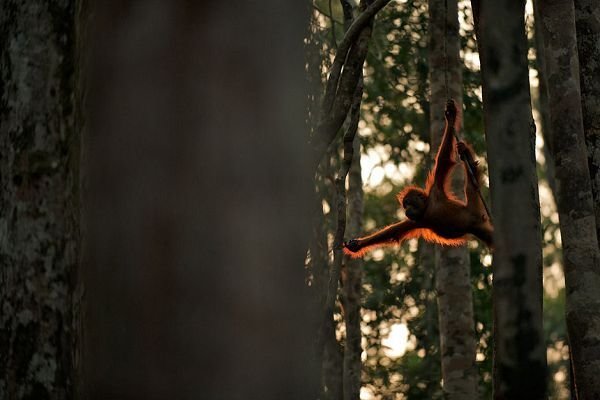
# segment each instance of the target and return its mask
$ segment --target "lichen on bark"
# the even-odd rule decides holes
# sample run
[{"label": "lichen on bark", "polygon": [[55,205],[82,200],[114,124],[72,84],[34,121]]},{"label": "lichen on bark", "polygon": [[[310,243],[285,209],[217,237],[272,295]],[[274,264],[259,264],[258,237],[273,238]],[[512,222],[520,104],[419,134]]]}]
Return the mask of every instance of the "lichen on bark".
[{"label": "lichen on bark", "polygon": [[73,127],[73,19],[73,1],[4,1],[0,14],[0,31],[2,46],[0,52],[0,180],[3,186],[0,196],[0,348],[0,398],[21,399],[71,399],[72,374],[71,282],[77,261],[78,223],[76,205],[78,181],[76,165],[78,161],[78,140]]}]

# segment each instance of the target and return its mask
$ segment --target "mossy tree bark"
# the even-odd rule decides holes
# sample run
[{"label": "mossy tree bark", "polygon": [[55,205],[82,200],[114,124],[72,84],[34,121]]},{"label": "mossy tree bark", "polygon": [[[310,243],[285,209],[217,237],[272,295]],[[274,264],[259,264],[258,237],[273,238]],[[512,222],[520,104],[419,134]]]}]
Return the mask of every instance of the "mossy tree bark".
[{"label": "mossy tree bark", "polygon": [[74,1],[9,1],[2,1],[0,13],[0,179],[2,186],[0,193],[0,347],[0,399],[73,399],[73,358],[76,337],[72,324],[73,277],[77,269],[79,232],[78,189],[79,138],[74,126]]}]

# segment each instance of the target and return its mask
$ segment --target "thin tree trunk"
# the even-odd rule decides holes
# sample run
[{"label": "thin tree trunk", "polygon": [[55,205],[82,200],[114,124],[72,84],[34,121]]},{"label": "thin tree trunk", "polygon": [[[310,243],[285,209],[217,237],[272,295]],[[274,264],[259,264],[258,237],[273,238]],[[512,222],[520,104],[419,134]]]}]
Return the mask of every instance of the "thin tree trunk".
[{"label": "thin tree trunk", "polygon": [[575,10],[576,32],[580,70],[580,82],[584,132],[587,151],[588,165],[591,180],[598,240],[600,241],[600,78],[600,8],[597,0],[574,0]]},{"label": "thin tree trunk", "polygon": [[539,0],[537,3],[544,47],[550,115],[552,129],[552,147],[556,161],[557,203],[560,221],[567,298],[566,303],[567,327],[575,377],[575,386],[579,398],[584,399],[600,398],[600,360],[597,355],[600,348],[600,300],[598,296],[600,289],[600,251],[596,234],[596,224],[591,182],[587,164],[579,80],[579,67],[575,26],[575,13],[573,3],[556,0]]},{"label": "thin tree trunk", "polygon": [[547,87],[545,57],[541,26],[539,22],[539,14],[537,2],[534,2],[534,28],[536,56],[536,65],[538,72],[538,109],[540,113],[540,118],[541,126],[537,128],[540,131],[544,141],[543,151],[544,151],[546,177],[549,186],[553,194],[556,193],[555,168],[555,161],[553,157],[552,144],[552,126],[550,122]]},{"label": "thin tree trunk", "polygon": [[[354,94],[353,103],[348,118],[346,131],[343,137],[343,157],[341,161],[341,167],[335,180],[336,196],[336,208],[337,214],[336,229],[334,238],[333,249],[334,258],[329,277],[329,286],[327,294],[327,298],[325,318],[332,318],[338,293],[338,283],[341,278],[341,272],[345,257],[342,252],[342,244],[345,236],[347,216],[347,197],[345,185],[354,157],[354,140],[357,130],[360,117],[360,108],[363,91],[362,79],[361,78]],[[341,358],[340,361],[341,373],[339,376],[342,384],[348,380],[343,378],[345,374],[344,367],[344,356],[340,353]],[[343,397],[346,390],[344,386],[341,395]]]},{"label": "thin tree trunk", "polygon": [[[327,223],[325,215],[323,213],[323,201],[327,199],[328,203],[332,202],[325,193],[325,185],[322,181],[315,184],[314,203],[312,223],[312,231],[310,245],[310,257],[308,266],[311,296],[314,304],[314,309],[320,313],[325,308],[329,270],[329,255],[327,239]],[[315,342],[319,344],[315,346],[314,352],[317,365],[322,366],[320,379],[322,391],[327,387],[333,387],[337,384],[325,380],[332,375],[337,376],[337,373],[329,371],[325,363],[330,355],[324,350],[327,336],[331,334],[335,335],[334,330],[327,329],[327,325],[319,319],[313,330],[318,333]],[[322,177],[324,173],[323,169],[328,166],[320,165],[316,174]]]},{"label": "thin tree trunk", "polygon": [[86,138],[89,185],[87,219],[89,236],[85,271],[88,314],[86,329],[86,373],[89,399],[316,399],[317,369],[310,357],[314,333],[303,265],[309,231],[312,170],[303,114],[305,86],[303,44],[308,9],[304,3],[269,0],[256,3],[194,2],[175,0],[166,2],[96,2],[90,94],[89,133]]},{"label": "thin tree trunk", "polygon": [[[362,363],[361,356],[362,352],[361,341],[362,337],[361,330],[361,307],[362,279],[364,262],[360,259],[347,258],[342,276],[342,299],[346,336],[343,357],[343,400],[358,400],[360,396]],[[355,94],[355,107],[352,107],[349,122],[349,128],[354,132],[352,144],[353,150],[353,155],[348,175],[347,212],[348,218],[347,237],[357,237],[362,229],[363,203],[363,195],[360,159],[360,139],[357,133],[358,125],[360,118],[360,107],[363,91],[361,90]],[[353,19],[353,10],[348,0],[341,0],[344,16],[345,28],[349,29]],[[359,81],[359,87],[363,86],[362,72]]]},{"label": "thin tree trunk", "polygon": [[[325,347],[323,365],[323,381],[325,388],[324,396],[329,399],[358,398],[360,387],[360,306],[355,304],[360,299],[351,299],[350,310],[344,310],[344,316],[349,318],[350,334],[343,352],[338,354],[339,346],[335,338],[335,332],[330,326],[338,294],[338,285],[344,260],[342,245],[346,231],[347,198],[345,186],[347,176],[352,165],[353,157],[361,157],[354,152],[354,141],[360,116],[360,107],[363,91],[362,70],[373,28],[374,15],[364,22],[360,32],[356,33],[354,27],[374,6],[382,8],[389,0],[364,0],[360,2],[361,15],[352,21],[352,8],[343,2],[346,34],[338,49],[335,62],[328,80],[321,111],[320,119],[314,144],[317,154],[323,151],[323,146],[334,139],[343,122],[348,120],[343,140],[343,157],[340,170],[335,180],[335,208],[337,218],[333,246],[333,262],[329,271],[322,317],[324,322],[319,337]],[[336,74],[342,60],[344,68],[336,84]],[[355,41],[345,50],[345,43],[355,34]],[[352,281],[356,281],[357,271],[351,271]],[[348,299],[342,294],[342,302]],[[339,149],[331,148],[334,153]],[[357,268],[358,262],[352,268]],[[343,57],[347,50],[347,57]]]},{"label": "thin tree trunk", "polygon": [[[347,259],[342,277],[343,287],[342,299],[346,331],[346,340],[344,350],[344,365],[343,376],[344,400],[358,400],[360,396],[362,363],[361,358],[362,351],[361,342],[361,307],[362,279],[364,262],[360,259]],[[348,226],[347,233],[348,237],[357,237],[362,230],[363,196],[362,181],[360,163],[360,137],[354,136],[354,155],[349,173],[348,186]]]},{"label": "thin tree trunk", "polygon": [[337,339],[336,334],[337,322],[333,319],[333,311],[328,318],[322,326],[322,330],[325,342],[323,348],[322,372],[321,376],[322,382],[322,386],[320,399],[329,400],[342,400],[344,390],[343,383],[343,349],[340,343]]},{"label": "thin tree trunk", "polygon": [[[339,88],[331,88],[335,67],[328,80],[320,117],[319,126],[317,130],[314,147],[319,154],[322,150],[322,145],[331,141],[323,141],[324,138],[337,136],[333,133],[339,131],[348,116],[352,119],[352,109],[359,109],[363,91],[362,80],[362,70],[373,28],[374,14],[368,21],[364,23],[359,33],[355,34],[356,40],[349,48],[347,57],[344,64],[344,70],[339,78]],[[338,285],[343,259],[343,243],[346,226],[346,205],[345,182],[351,164],[353,153],[352,141],[357,129],[350,120],[349,127],[344,138],[344,158],[339,172],[335,180],[336,193],[335,208],[337,217],[333,247],[333,262],[329,272],[325,303],[322,316],[324,323],[332,316],[338,293]],[[364,0],[360,3],[363,17],[374,3],[383,4],[388,1],[374,0]],[[359,16],[347,30],[344,42],[352,36],[353,28],[359,20]],[[339,45],[336,63],[343,54],[342,49],[345,46]],[[336,152],[339,150],[332,147],[331,151]],[[343,118],[337,115],[343,111]]]},{"label": "thin tree trunk", "polygon": [[[472,295],[471,288],[469,254],[466,245],[461,247],[436,247],[436,284],[438,307],[443,388],[446,399],[476,399],[478,382],[475,361],[475,339]],[[434,154],[440,143],[444,125],[444,109],[447,98],[454,98],[458,107],[462,110],[462,67],[459,55],[460,41],[458,30],[458,13],[456,0],[429,0],[430,64],[430,80],[431,94],[430,107],[431,153]],[[455,194],[464,198],[464,176],[461,165],[454,170],[452,186]]]},{"label": "thin tree trunk", "polygon": [[[328,220],[323,208],[323,203],[332,204],[329,175],[332,164],[323,162],[317,168],[315,175],[312,216],[311,221],[312,229],[309,244],[309,253],[306,261],[307,275],[307,283],[311,292],[314,310],[319,313],[323,312],[326,302],[329,271]],[[314,28],[317,23],[312,15],[313,20],[309,23],[306,44],[307,63],[306,72],[310,86],[308,112],[309,131],[314,131],[319,113],[322,86],[321,77],[321,68],[323,64],[320,39]],[[325,364],[329,355],[325,352],[326,336],[331,330],[335,336],[334,330],[326,329],[327,325],[319,318],[315,318],[314,330],[315,334],[314,359],[319,368],[320,397],[326,399],[324,392],[325,388],[337,386],[335,383],[325,380],[331,376],[339,380],[337,373],[330,373],[328,367],[336,363]],[[341,368],[338,375],[341,376]]]},{"label": "thin tree trunk", "polygon": [[544,399],[546,395],[546,363],[542,324],[542,263],[539,200],[535,156],[535,127],[531,114],[527,54],[528,47],[524,26],[524,0],[472,1],[482,66],[483,91],[494,224],[495,228],[494,277],[494,395],[494,399]]},{"label": "thin tree trunk", "polygon": [[3,1],[0,11],[0,136],[0,249],[0,399],[73,399],[73,361],[75,332],[72,323],[72,279],[77,270],[79,229],[78,194],[79,137],[74,126],[74,2]]},{"label": "thin tree trunk", "polygon": [[312,224],[313,228],[310,247],[309,271],[310,275],[310,289],[315,308],[322,317],[318,319],[315,329],[317,336],[315,342],[315,348],[317,365],[321,366],[320,371],[320,398],[327,400],[341,400],[343,395],[342,385],[343,363],[342,348],[336,339],[336,323],[333,318],[333,310],[327,313],[326,309],[330,270],[330,256],[327,237],[329,230],[331,215],[323,215],[323,201],[333,205],[333,199],[335,195],[335,190],[330,183],[330,176],[333,172],[333,166],[331,162],[326,164],[322,162],[317,171],[317,181],[315,185],[315,194]]}]

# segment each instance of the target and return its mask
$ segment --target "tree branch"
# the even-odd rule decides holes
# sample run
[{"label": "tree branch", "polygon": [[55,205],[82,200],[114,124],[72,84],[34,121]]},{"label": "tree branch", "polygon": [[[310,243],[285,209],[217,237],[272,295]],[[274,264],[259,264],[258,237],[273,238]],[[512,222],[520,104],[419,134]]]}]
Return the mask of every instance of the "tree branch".
[{"label": "tree branch", "polygon": [[337,86],[342,68],[344,64],[348,52],[365,26],[370,25],[374,16],[386,5],[388,4],[390,0],[375,0],[372,4],[367,7],[354,21],[347,30],[345,35],[339,46],[333,65],[332,65],[326,88],[322,108],[327,114],[331,109],[336,92]]},{"label": "tree branch", "polygon": [[362,69],[368,50],[368,45],[371,35],[374,15],[391,0],[375,0],[353,22],[348,29],[344,38],[338,47],[338,51],[329,77],[323,101],[321,107],[319,120],[313,139],[313,144],[316,155],[316,163],[320,162],[330,144],[334,140],[348,113],[353,101],[353,95],[356,89],[359,79],[362,74]]}]

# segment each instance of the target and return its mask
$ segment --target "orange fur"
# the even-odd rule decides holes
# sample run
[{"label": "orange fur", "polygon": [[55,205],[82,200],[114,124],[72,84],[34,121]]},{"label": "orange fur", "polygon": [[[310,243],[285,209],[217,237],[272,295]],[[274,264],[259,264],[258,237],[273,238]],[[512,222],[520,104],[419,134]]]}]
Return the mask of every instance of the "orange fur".
[{"label": "orange fur", "polygon": [[392,246],[396,243],[392,242],[388,242],[386,243],[377,244],[373,245],[364,247],[358,251],[357,252],[353,252],[348,249],[345,247],[343,248],[344,254],[352,258],[361,258],[374,248]]},{"label": "orange fur", "polygon": [[[343,252],[353,258],[361,257],[374,248],[393,245],[409,239],[422,237],[426,241],[445,246],[459,246],[466,243],[466,234],[475,234],[489,246],[493,246],[492,239],[493,228],[488,219],[481,220],[480,216],[485,214],[485,210],[479,199],[469,198],[469,193],[473,192],[470,181],[466,178],[465,185],[471,189],[467,193],[467,202],[461,201],[451,190],[451,173],[457,163],[455,134],[461,125],[461,113],[451,100],[446,105],[446,124],[441,144],[435,158],[435,165],[433,169],[428,175],[424,189],[412,185],[405,188],[397,195],[397,199],[402,206],[407,195],[410,191],[419,191],[427,196],[425,213],[418,218],[417,222],[409,219],[388,226],[370,235],[357,239],[351,243],[350,247],[359,249],[354,252],[345,247]],[[450,121],[455,108],[457,113],[456,120]],[[469,158],[473,158],[472,150],[467,148]]]},{"label": "orange fur", "polygon": [[425,185],[425,190],[426,194],[429,194],[433,185],[435,181],[435,173],[434,175],[435,168],[428,173]]},{"label": "orange fur", "polygon": [[465,237],[453,238],[445,238],[437,234],[431,230],[425,228],[423,229],[418,229],[417,231],[419,236],[420,236],[425,240],[432,243],[448,246],[454,246],[452,247],[460,246],[466,243]]},{"label": "orange fur", "polygon": [[422,238],[431,243],[447,246],[457,247],[466,243],[466,238],[462,237],[458,238],[445,238],[426,228],[421,228],[417,229],[414,229],[397,240],[379,243],[363,247],[359,251],[355,252],[350,251],[347,247],[343,247],[344,254],[353,258],[361,258],[373,249],[383,247],[389,247],[400,244],[406,240],[414,238]]}]

